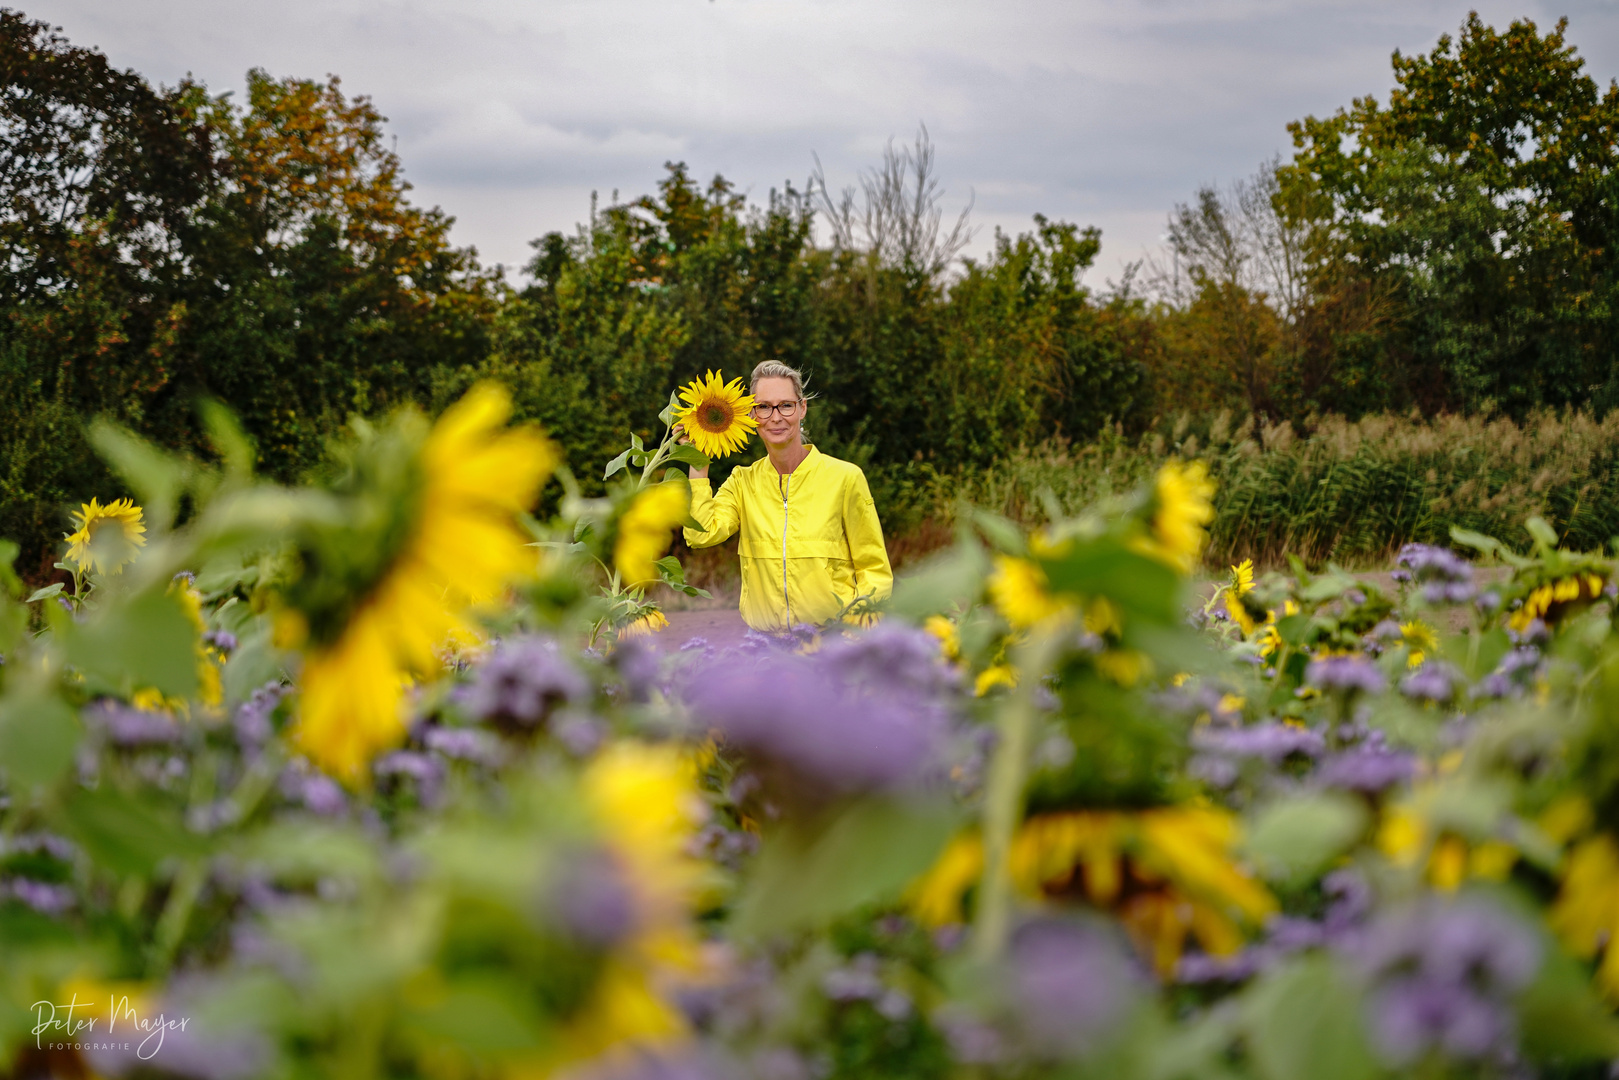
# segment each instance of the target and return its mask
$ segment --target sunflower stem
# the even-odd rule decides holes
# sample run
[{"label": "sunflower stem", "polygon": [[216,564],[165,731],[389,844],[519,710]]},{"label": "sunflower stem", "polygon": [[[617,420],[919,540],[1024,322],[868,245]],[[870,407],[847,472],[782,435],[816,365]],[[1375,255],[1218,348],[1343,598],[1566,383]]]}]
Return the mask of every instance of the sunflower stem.
[{"label": "sunflower stem", "polygon": [[984,864],[973,950],[980,961],[992,961],[1002,953],[1011,929],[1012,887],[1009,859],[1011,843],[1024,807],[1024,789],[1036,710],[1035,695],[1040,678],[1055,653],[1057,638],[1050,630],[1037,630],[1031,640],[1016,651],[1014,666],[1020,674],[1018,685],[999,714],[999,736],[986,789],[983,814]]}]

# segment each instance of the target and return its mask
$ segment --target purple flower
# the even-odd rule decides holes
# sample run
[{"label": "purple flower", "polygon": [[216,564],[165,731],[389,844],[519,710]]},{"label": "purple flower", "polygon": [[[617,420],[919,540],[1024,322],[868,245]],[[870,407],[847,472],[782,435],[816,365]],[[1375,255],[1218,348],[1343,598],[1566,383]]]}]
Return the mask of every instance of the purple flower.
[{"label": "purple flower", "polygon": [[422,743],[430,750],[438,752],[447,758],[487,766],[496,765],[500,759],[500,748],[490,733],[471,728],[453,728],[434,725],[422,732]]},{"label": "purple flower", "polygon": [[1513,1036],[1509,1001],[1533,979],[1541,962],[1541,945],[1534,933],[1494,904],[1475,897],[1444,901],[1432,899],[1389,913],[1368,927],[1351,959],[1372,987],[1368,1003],[1374,1036],[1385,1057],[1394,1065],[1410,1064],[1431,1051],[1455,1059],[1476,1059],[1509,1046]]},{"label": "purple flower", "polygon": [[1440,703],[1448,702],[1455,694],[1456,673],[1445,664],[1430,661],[1404,679],[1400,687],[1402,693],[1416,700]]},{"label": "purple flower", "polygon": [[25,878],[17,878],[10,881],[8,891],[19,901],[38,912],[47,915],[58,915],[70,909],[76,902],[76,895],[71,887],[47,883]]},{"label": "purple flower", "polygon": [[739,1071],[729,1060],[706,1048],[677,1046],[660,1051],[647,1049],[605,1054],[598,1065],[588,1066],[577,1074],[580,1080],[742,1080]]},{"label": "purple flower", "polygon": [[1397,558],[1398,565],[1409,569],[1419,581],[1434,581],[1442,583],[1471,583],[1474,569],[1467,561],[1450,549],[1419,543],[1410,543],[1403,547]]},{"label": "purple flower", "polygon": [[1362,692],[1370,694],[1380,693],[1385,687],[1384,677],[1375,665],[1367,659],[1357,656],[1330,656],[1310,661],[1306,671],[1306,681],[1311,685],[1322,689],[1339,690],[1349,693]]},{"label": "purple flower", "polygon": [[181,737],[181,726],[172,714],[137,709],[110,699],[104,699],[85,711],[86,715],[100,725],[113,745],[129,747],[172,743]]},{"label": "purple flower", "polygon": [[1100,929],[1071,921],[1046,918],[1027,921],[1012,934],[1006,965],[1006,1003],[1011,1011],[1011,1022],[1029,1048],[1042,1055],[1065,1056],[1091,1048],[1127,1015],[1137,994],[1143,987],[1143,978],[1119,945]]},{"label": "purple flower", "polygon": [[210,644],[224,652],[233,652],[238,646],[238,639],[233,633],[223,630],[214,630],[203,634],[202,639],[205,643]]},{"label": "purple flower", "polygon": [[835,644],[811,656],[778,653],[697,668],[686,678],[683,694],[695,724],[715,731],[771,776],[774,793],[811,803],[846,794],[908,788],[919,782],[938,755],[948,733],[950,710],[942,690],[946,679],[922,671],[919,658],[891,635],[868,646],[857,642]]},{"label": "purple flower", "polygon": [[830,1001],[843,1002],[862,1000],[873,1001],[883,996],[886,989],[880,974],[880,960],[875,954],[863,953],[854,957],[845,965],[828,971],[821,979],[821,990]]},{"label": "purple flower", "polygon": [[389,752],[377,759],[372,766],[377,777],[408,777],[416,782],[416,789],[419,800],[426,805],[435,802],[445,774],[445,767],[442,760],[422,753],[406,750]]},{"label": "purple flower", "polygon": [[641,639],[631,638],[620,642],[613,654],[612,663],[619,675],[624,689],[630,700],[639,703],[647,703],[659,679],[661,668],[661,654],[656,647]]},{"label": "purple flower", "polygon": [[1428,604],[1435,605],[1450,603],[1464,603],[1474,598],[1476,588],[1471,582],[1455,581],[1434,581],[1426,584],[1423,589],[1423,598]]},{"label": "purple flower", "polygon": [[558,923],[569,936],[594,948],[606,949],[629,936],[636,928],[638,920],[635,898],[622,866],[610,852],[595,849],[564,861],[562,875],[552,888],[551,905]]},{"label": "purple flower", "polygon": [[1267,722],[1248,727],[1229,729],[1207,727],[1194,730],[1192,742],[1195,749],[1238,757],[1258,757],[1275,765],[1294,753],[1314,758],[1323,752],[1324,740],[1320,732],[1275,722]]},{"label": "purple flower", "polygon": [[239,743],[245,748],[258,749],[268,742],[274,733],[271,718],[281,699],[289,689],[275,679],[254,690],[249,699],[239,706],[233,719],[233,727]]},{"label": "purple flower", "polygon": [[312,770],[305,762],[300,760],[289,764],[283,772],[280,782],[281,793],[290,800],[300,803],[314,813],[323,816],[334,816],[343,812],[347,807],[347,798],[340,786],[328,776]]},{"label": "purple flower", "polygon": [[956,671],[944,663],[939,640],[931,633],[899,623],[885,622],[860,635],[831,642],[821,650],[817,660],[830,676],[851,685],[876,686],[933,695],[948,691],[956,685]]},{"label": "purple flower", "polygon": [[590,683],[561,653],[555,642],[547,638],[527,637],[505,642],[478,668],[471,683],[463,690],[462,703],[470,714],[480,719],[531,729],[541,725],[557,706],[583,701],[590,693]]},{"label": "purple flower", "polygon": [[1333,756],[1323,762],[1315,775],[1316,781],[1322,786],[1374,794],[1410,779],[1416,771],[1416,762],[1412,755],[1380,746],[1371,745],[1356,747]]}]

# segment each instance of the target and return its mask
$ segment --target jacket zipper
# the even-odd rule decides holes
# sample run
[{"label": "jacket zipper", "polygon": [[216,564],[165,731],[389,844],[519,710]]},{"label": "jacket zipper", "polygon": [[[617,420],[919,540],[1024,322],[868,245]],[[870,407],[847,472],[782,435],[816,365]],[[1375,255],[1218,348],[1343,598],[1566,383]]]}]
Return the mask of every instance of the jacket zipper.
[{"label": "jacket zipper", "polygon": [[786,628],[790,629],[792,625],[790,601],[788,590],[787,558],[788,503],[789,478],[786,474],[779,477],[782,496],[783,518],[782,561],[783,565],[783,586],[784,604],[786,611]]}]

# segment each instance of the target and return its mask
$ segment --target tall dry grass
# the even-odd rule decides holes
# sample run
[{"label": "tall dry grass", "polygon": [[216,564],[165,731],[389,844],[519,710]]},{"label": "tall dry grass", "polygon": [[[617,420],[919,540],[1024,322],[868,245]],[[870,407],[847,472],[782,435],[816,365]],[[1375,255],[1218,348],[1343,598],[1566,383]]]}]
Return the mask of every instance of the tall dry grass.
[{"label": "tall dry grass", "polygon": [[1228,414],[1178,417],[1135,441],[1115,430],[1084,446],[1055,442],[1019,452],[995,470],[935,485],[930,530],[940,532],[961,498],[1032,526],[1048,518],[1048,504],[1067,513],[1144,482],[1169,456],[1203,459],[1219,486],[1208,559],[1215,564],[1251,557],[1262,563],[1278,563],[1289,553],[1318,565],[1330,559],[1354,566],[1384,561],[1406,541],[1447,542],[1452,524],[1489,534],[1519,548],[1529,543],[1522,522],[1536,514],[1548,520],[1572,549],[1605,548],[1619,533],[1619,413],[1599,420],[1583,414],[1544,412],[1519,422],[1447,415],[1431,419],[1377,415],[1354,421],[1327,417],[1302,436],[1285,423],[1256,430],[1250,421],[1234,426]]}]

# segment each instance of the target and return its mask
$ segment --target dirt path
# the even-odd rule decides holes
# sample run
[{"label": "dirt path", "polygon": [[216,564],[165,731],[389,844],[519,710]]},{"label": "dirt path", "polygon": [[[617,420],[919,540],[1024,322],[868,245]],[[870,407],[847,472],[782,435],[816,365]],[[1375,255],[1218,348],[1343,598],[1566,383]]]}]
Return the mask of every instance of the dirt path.
[{"label": "dirt path", "polygon": [[665,613],[670,625],[651,639],[667,652],[676,651],[694,638],[701,638],[712,646],[723,647],[739,644],[748,629],[736,608],[724,609],[670,611]]}]

